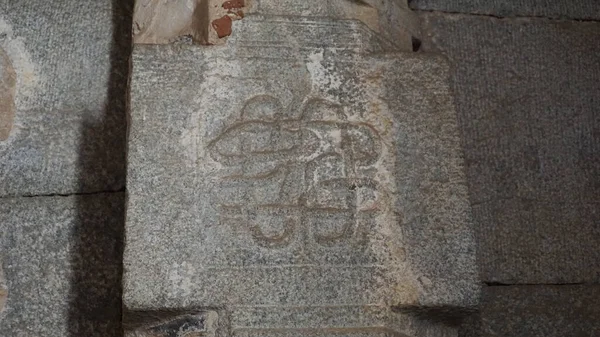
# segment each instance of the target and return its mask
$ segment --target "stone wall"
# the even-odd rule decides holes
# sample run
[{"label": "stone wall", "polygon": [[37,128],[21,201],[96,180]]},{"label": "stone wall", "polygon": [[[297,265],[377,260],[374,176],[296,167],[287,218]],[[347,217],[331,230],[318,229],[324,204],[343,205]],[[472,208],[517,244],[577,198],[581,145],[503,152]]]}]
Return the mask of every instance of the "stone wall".
[{"label": "stone wall", "polygon": [[464,332],[468,336],[594,336],[600,333],[597,317],[600,299],[596,286],[600,280],[600,211],[600,137],[600,95],[600,23],[565,20],[598,19],[599,7],[596,1],[472,1],[468,2],[416,0],[410,3],[422,19],[423,51],[444,53],[453,65],[452,84],[456,100],[465,156],[478,245],[479,268],[482,280],[489,286],[484,289],[480,315],[473,319]]},{"label": "stone wall", "polygon": [[0,0],[0,267],[4,272],[4,278],[0,282],[0,336],[91,336],[114,337],[122,335],[121,318],[121,274],[125,169],[126,105],[130,44],[131,14],[126,1],[22,1]]},{"label": "stone wall", "polygon": [[[361,21],[378,35],[351,21],[305,40],[313,46],[354,44],[352,52],[380,54],[372,60],[386,63],[384,53],[416,50],[445,55],[450,63],[434,58],[433,64],[410,61],[427,55],[415,54],[394,65],[410,76],[396,84],[395,100],[416,107],[398,110],[403,114],[446,103],[448,88],[425,76],[443,76],[449,68],[473,217],[479,271],[484,287],[479,313],[464,320],[461,336],[600,336],[599,315],[600,172],[600,57],[600,2],[553,0],[487,1],[411,0],[412,13],[403,1],[370,0],[347,2],[249,1],[249,14],[287,15],[305,5],[305,16]],[[133,2],[114,0],[90,1],[0,1],[0,336],[121,336],[121,269],[124,232],[126,112]],[[416,220],[404,228],[413,250],[396,249],[395,256],[423,262],[410,288],[397,288],[395,294],[421,294],[407,299],[419,305],[393,305],[394,312],[362,311],[352,307],[305,310],[264,308],[226,313],[219,307],[183,312],[153,311],[160,319],[147,322],[148,314],[130,320],[127,330],[153,336],[185,323],[203,333],[215,331],[214,320],[219,315],[243,327],[238,334],[260,336],[262,328],[276,325],[326,327],[333,335],[388,336],[395,329],[419,336],[454,336],[455,329],[447,327],[465,314],[448,305],[454,303],[471,308],[476,303],[470,239],[456,241],[466,227],[433,226],[423,232]],[[200,242],[166,221],[164,227],[138,234],[140,261],[157,252],[157,243],[177,260],[177,242]],[[167,60],[147,66],[146,70],[169,66],[180,71],[165,93],[197,95],[197,88],[182,88],[181,82],[197,83],[188,76],[218,68],[195,69],[169,58],[187,48],[185,37],[160,55]],[[145,125],[158,143],[148,149],[160,151],[161,158],[173,158],[173,146],[194,147],[187,136],[160,143],[160,137],[178,132],[164,128],[184,123],[165,114]],[[147,175],[147,185],[130,186],[136,196],[180,188],[187,192],[191,185],[166,185],[160,168]],[[283,41],[295,29],[263,31],[249,20],[241,34],[230,36],[232,42],[277,36]],[[151,222],[173,213],[184,227],[190,216],[185,204],[173,199],[171,212],[158,207],[139,213]],[[416,219],[421,212],[437,222],[437,211],[450,204],[445,196],[412,205],[406,216]],[[188,265],[178,265],[172,282],[180,282],[170,290],[184,291]],[[445,171],[433,171],[421,190],[443,186]],[[420,150],[413,153],[444,153],[440,147]],[[367,80],[377,84],[386,76],[374,74]],[[284,52],[287,57],[299,51],[297,43]],[[466,274],[462,287],[449,287]],[[368,325],[386,325],[389,329],[363,328]],[[161,273],[149,267],[150,279]],[[265,52],[264,46],[255,48],[255,56]],[[228,64],[215,62],[219,67],[233,71]],[[413,133],[419,123],[404,126]],[[425,156],[406,165],[437,157]],[[445,271],[453,281],[444,283]],[[133,151],[140,160],[147,154]],[[320,294],[333,294],[325,286]],[[166,294],[157,294],[163,305]],[[431,324],[432,317],[445,319]],[[190,298],[173,296],[184,302]]]},{"label": "stone wall", "polygon": [[[291,336],[310,333],[321,336],[360,335],[452,336],[456,331],[455,321],[476,308],[479,295],[471,220],[456,114],[449,88],[449,66],[444,58],[404,51],[363,22],[337,17],[336,8],[314,6],[306,10],[301,3],[284,8],[265,0],[256,11],[235,22],[225,44],[209,47],[187,44],[136,45],[133,50],[128,165],[127,235],[124,257],[124,304],[131,337],[152,329],[178,329],[186,317],[196,322],[197,330],[209,329],[198,322],[217,321],[206,333],[233,336]],[[180,312],[181,316],[156,318],[156,311]],[[141,315],[150,325],[135,324]]]},{"label": "stone wall", "polygon": [[443,52],[455,64],[452,83],[458,108],[474,215],[478,222],[478,237],[481,274],[484,281],[511,284],[600,282],[600,253],[596,248],[600,243],[600,213],[597,206],[600,202],[600,160],[598,134],[600,123],[598,93],[600,89],[600,24],[538,19],[500,19],[476,16],[436,13],[423,13],[423,29],[427,31],[424,50]]}]

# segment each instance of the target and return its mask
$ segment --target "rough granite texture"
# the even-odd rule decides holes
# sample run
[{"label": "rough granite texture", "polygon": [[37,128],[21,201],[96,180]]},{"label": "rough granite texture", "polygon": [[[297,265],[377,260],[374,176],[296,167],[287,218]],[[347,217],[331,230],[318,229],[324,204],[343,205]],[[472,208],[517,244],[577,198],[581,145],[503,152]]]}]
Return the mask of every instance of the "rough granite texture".
[{"label": "rough granite texture", "polygon": [[422,10],[489,15],[504,17],[542,17],[558,19],[591,20],[600,20],[600,2],[596,0],[409,0],[410,5],[413,9]]},{"label": "rough granite texture", "polygon": [[82,336],[113,337],[121,336],[121,270],[124,197],[122,193],[69,197],[0,198],[0,257],[4,270],[8,291],[8,299],[5,310],[0,315],[0,336],[13,337],[38,336],[53,337],[78,337]]},{"label": "rough granite texture", "polygon": [[[6,113],[0,113],[0,126],[6,122],[12,124],[8,139],[0,141],[0,196],[42,195],[118,190],[124,187],[125,159],[125,131],[126,127],[125,104],[128,67],[130,20],[126,14],[127,1],[97,0],[69,1],[0,0],[0,55],[6,54],[17,76],[14,121],[8,121]],[[0,95],[0,100],[5,101],[4,95]]]},{"label": "rough granite texture", "polygon": [[0,255],[0,314],[3,312],[7,297],[8,294],[6,286],[6,282],[3,271],[2,266],[2,255]]},{"label": "rough granite texture", "polygon": [[330,337],[347,328],[350,335],[388,335],[393,331],[411,336],[452,336],[453,328],[444,324],[445,315],[433,315],[439,321],[423,321],[416,313],[432,318],[432,312],[458,316],[478,303],[474,242],[456,118],[447,81],[449,67],[443,58],[399,52],[376,57],[369,52],[389,50],[388,45],[358,22],[310,18],[249,16],[234,24],[234,33],[226,46],[204,48],[186,45],[135,46],[131,86],[131,117],[128,154],[128,190],[124,284],[124,305],[129,311],[182,310],[213,310],[234,336],[292,336],[306,330]]},{"label": "rough granite texture", "polygon": [[600,336],[600,285],[560,286],[513,286],[487,287],[483,289],[481,314],[467,319],[458,337],[596,337]]},{"label": "rough granite texture", "polygon": [[387,0],[331,0],[327,1],[317,0],[306,0],[302,1],[290,0],[255,0],[250,2],[249,12],[265,15],[291,15],[314,16],[328,17],[340,19],[355,19],[359,20],[376,32],[382,37],[393,42],[396,48],[403,51],[412,51],[412,37],[418,33],[418,19],[414,12],[409,9],[407,1]]},{"label": "rough granite texture", "polygon": [[464,147],[468,179],[477,235],[479,264],[483,281],[505,283],[572,283],[600,281],[600,179],[600,80],[600,23],[577,23],[537,19],[498,19],[483,17],[426,13],[422,15],[424,32],[427,36],[423,46],[424,50],[443,52],[453,64],[452,87],[455,95]]}]

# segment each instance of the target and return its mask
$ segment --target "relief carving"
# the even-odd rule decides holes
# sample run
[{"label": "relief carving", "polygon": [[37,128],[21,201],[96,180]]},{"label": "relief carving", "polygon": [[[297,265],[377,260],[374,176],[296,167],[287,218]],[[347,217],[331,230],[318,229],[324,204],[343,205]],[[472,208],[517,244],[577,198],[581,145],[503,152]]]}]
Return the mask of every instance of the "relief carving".
[{"label": "relief carving", "polygon": [[321,99],[310,99],[297,112],[284,108],[278,99],[266,94],[249,99],[242,110],[240,118],[222,132],[209,145],[209,152],[214,160],[231,169],[235,173],[222,177],[217,192],[219,213],[226,223],[232,221],[245,224],[253,241],[260,246],[267,248],[283,248],[298,240],[323,246],[343,244],[355,236],[359,222],[359,213],[376,211],[378,185],[373,177],[381,152],[381,141],[377,132],[373,127],[365,123],[350,121],[344,112],[343,107]]},{"label": "relief carving", "polygon": [[16,73],[7,54],[0,48],[0,141],[6,140],[9,136],[14,122],[15,108],[16,78],[17,79]]}]

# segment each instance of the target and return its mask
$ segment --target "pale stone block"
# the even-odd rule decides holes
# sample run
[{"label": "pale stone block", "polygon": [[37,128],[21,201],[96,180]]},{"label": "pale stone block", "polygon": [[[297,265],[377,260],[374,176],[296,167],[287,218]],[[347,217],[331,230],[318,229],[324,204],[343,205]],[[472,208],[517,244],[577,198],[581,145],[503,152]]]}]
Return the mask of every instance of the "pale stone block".
[{"label": "pale stone block", "polygon": [[[227,45],[207,48],[190,45],[135,46],[133,60],[128,160],[127,236],[124,263],[124,305],[128,311],[151,315],[159,310],[193,315],[193,311],[216,312],[218,322],[213,334],[224,328],[234,336],[292,336],[309,332],[324,336],[342,335],[361,336],[404,334],[411,336],[452,336],[454,328],[443,321],[460,315],[476,306],[478,292],[470,214],[455,113],[447,83],[448,67],[444,60],[433,56],[397,53],[378,55],[370,53],[390,50],[388,43],[358,21],[342,21],[305,17],[251,15],[236,23]],[[170,319],[163,319],[130,332],[133,336]]]}]

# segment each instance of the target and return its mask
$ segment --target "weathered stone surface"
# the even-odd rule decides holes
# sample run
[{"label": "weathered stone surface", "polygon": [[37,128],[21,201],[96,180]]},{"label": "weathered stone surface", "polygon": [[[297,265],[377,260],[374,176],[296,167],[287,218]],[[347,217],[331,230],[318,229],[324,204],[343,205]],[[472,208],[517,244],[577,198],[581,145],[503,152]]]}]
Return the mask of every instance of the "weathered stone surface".
[{"label": "weathered stone surface", "polygon": [[287,16],[324,17],[335,19],[357,20],[393,43],[396,49],[408,51],[412,50],[412,37],[418,34],[417,18],[405,2],[389,0],[333,0],[329,1],[315,0],[306,0],[302,1],[288,0],[181,0],[174,1],[160,0],[144,0],[136,2],[133,26],[134,42],[140,44],[163,44],[181,41],[186,36],[201,44],[223,44],[231,34],[232,21],[241,19],[248,14]]},{"label": "weathered stone surface", "polygon": [[411,37],[418,34],[418,20],[416,16],[408,7],[408,2],[392,0],[334,0],[330,1],[312,0],[299,1],[291,0],[256,0],[249,2],[254,5],[248,10],[252,13],[257,13],[265,15],[296,15],[359,20],[382,37],[392,42],[397,49],[405,51],[412,50]]},{"label": "weathered stone surface", "polygon": [[478,315],[471,318],[463,327],[460,337],[559,337],[568,336],[595,337],[600,336],[600,285],[564,286],[552,286],[540,285],[538,286],[509,286],[484,288],[482,300],[482,312]]},{"label": "weathered stone surface", "polygon": [[219,316],[218,312],[214,310],[195,312],[179,313],[164,311],[157,311],[152,313],[152,315],[129,315],[128,320],[124,327],[128,337],[153,337],[172,336],[176,337],[193,336],[223,336],[226,331],[219,330],[218,322]]},{"label": "weathered stone surface", "polygon": [[442,321],[421,321],[437,312],[459,315],[475,306],[478,295],[470,217],[456,119],[447,82],[448,68],[442,58],[411,54],[369,55],[370,51],[386,50],[386,42],[357,22],[283,16],[249,16],[234,24],[234,31],[226,46],[203,48],[187,45],[135,46],[131,86],[131,118],[128,158],[127,240],[124,261],[124,305],[129,311],[181,310],[216,310],[218,319],[235,336],[290,336],[308,332],[317,335],[383,336],[402,333],[412,336],[451,336],[454,330]]},{"label": "weathered stone surface", "polygon": [[4,312],[0,316],[0,336],[45,336],[52,337],[81,336],[114,337],[121,336],[121,288],[120,284],[122,239],[124,216],[123,212],[124,196],[119,194],[70,197],[10,198],[0,198],[0,249],[9,295]]},{"label": "weathered stone surface", "polygon": [[16,74],[12,65],[12,63],[5,52],[0,48],[0,141],[4,141],[8,138],[14,122],[15,104],[16,80]]},{"label": "weathered stone surface", "polygon": [[3,260],[1,254],[0,257],[0,314],[1,314],[4,308],[6,301],[8,293],[2,267]]},{"label": "weathered stone surface", "polygon": [[[125,14],[126,1],[97,0],[44,2],[24,0],[20,1],[4,1],[0,11],[0,61],[2,69],[0,104],[0,196],[32,195],[110,190],[118,190],[124,186],[125,105],[129,47],[128,34],[132,30]],[[16,76],[15,87],[9,85],[6,91],[5,71],[9,62]],[[9,111],[12,103],[15,111]]]},{"label": "weathered stone surface", "polygon": [[515,16],[542,17],[561,19],[592,20],[600,20],[600,2],[593,0],[487,0],[409,0],[410,4],[412,8],[422,10],[432,10],[448,12],[461,13],[483,14],[506,17]]},{"label": "weathered stone surface", "polygon": [[478,231],[480,243],[480,269],[485,281],[509,284],[563,283],[596,282],[600,280],[600,239],[600,208],[598,204],[587,203],[577,204],[570,204],[511,199],[477,205],[472,208],[480,227]]},{"label": "weathered stone surface", "polygon": [[174,1],[164,0],[145,0],[136,2],[133,21],[133,36],[135,44],[163,44],[175,42],[187,36],[198,44],[222,44],[231,33],[231,27],[232,21],[242,19],[247,9],[245,0],[226,1],[222,0],[178,0]]},{"label": "weathered stone surface", "polygon": [[600,24],[563,22],[538,19],[497,19],[458,15],[423,14],[423,25],[429,36],[424,43],[424,50],[444,52],[453,64],[452,85],[455,92],[460,126],[462,131],[471,200],[473,204],[479,245],[480,267],[484,281],[506,283],[572,283],[600,281],[600,256],[597,248],[600,244],[599,212],[600,196],[600,140],[600,118],[598,96],[600,89]]}]

